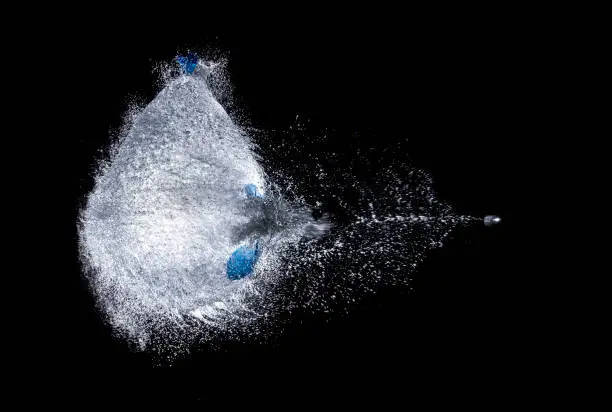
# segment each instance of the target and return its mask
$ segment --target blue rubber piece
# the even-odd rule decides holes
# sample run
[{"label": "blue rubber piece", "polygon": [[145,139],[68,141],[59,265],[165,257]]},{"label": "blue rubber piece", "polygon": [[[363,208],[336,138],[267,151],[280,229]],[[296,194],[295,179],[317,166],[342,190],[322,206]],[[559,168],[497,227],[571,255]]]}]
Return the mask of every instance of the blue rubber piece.
[{"label": "blue rubber piece", "polygon": [[236,280],[241,279],[252,273],[254,266],[257,261],[260,254],[259,242],[257,240],[255,247],[241,246],[235,251],[232,254],[228,260],[227,265],[227,275],[230,280]]},{"label": "blue rubber piece", "polygon": [[244,189],[248,198],[252,198],[255,197],[259,198],[263,198],[263,196],[262,195],[257,193],[257,186],[254,184],[248,184],[246,185],[245,185]]},{"label": "blue rubber piece", "polygon": [[197,65],[198,61],[198,56],[193,53],[189,53],[185,56],[180,56],[176,58],[177,61],[182,68],[184,72],[189,73],[189,74],[193,73]]}]

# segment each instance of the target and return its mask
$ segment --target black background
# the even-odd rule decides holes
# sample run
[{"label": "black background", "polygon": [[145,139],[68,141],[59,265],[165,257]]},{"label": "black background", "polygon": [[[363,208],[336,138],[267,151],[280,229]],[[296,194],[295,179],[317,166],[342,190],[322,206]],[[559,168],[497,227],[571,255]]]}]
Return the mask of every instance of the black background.
[{"label": "black background", "polygon": [[62,368],[75,368],[95,376],[112,371],[147,371],[153,364],[147,354],[131,353],[122,342],[114,339],[94,309],[93,301],[80,274],[76,237],[76,217],[84,195],[92,188],[91,170],[112,129],[118,127],[132,95],[148,102],[156,93],[152,63],[171,59],[180,51],[213,47],[228,57],[230,75],[238,102],[256,127],[285,129],[299,116],[323,127],[376,134],[369,144],[377,151],[407,139],[406,158],[432,174],[438,196],[455,206],[458,213],[479,216],[497,214],[503,217],[503,226],[488,229],[478,225],[456,230],[442,248],[433,251],[415,274],[412,288],[387,288],[366,299],[348,315],[330,320],[299,315],[273,345],[226,345],[219,350],[205,349],[175,364],[196,374],[200,382],[219,379],[230,381],[237,372],[247,380],[279,367],[304,376],[314,371],[323,379],[348,378],[364,382],[392,380],[401,385],[408,376],[450,376],[489,390],[505,391],[499,382],[521,372],[527,356],[539,350],[529,337],[536,328],[530,317],[526,297],[531,275],[525,264],[526,243],[519,233],[519,210],[529,207],[524,184],[528,177],[521,166],[539,131],[536,120],[541,114],[544,73],[539,65],[545,50],[542,37],[535,37],[522,25],[500,20],[480,21],[434,21],[386,30],[366,24],[348,29],[323,31],[313,27],[299,31],[254,29],[213,31],[141,30],[118,32],[110,29],[70,32],[54,39],[47,76],[53,77],[53,91],[44,97],[55,115],[48,127],[56,135],[54,169],[62,183],[52,189],[60,206],[61,241],[50,240],[55,275],[52,281],[54,316],[43,344],[31,349]]}]

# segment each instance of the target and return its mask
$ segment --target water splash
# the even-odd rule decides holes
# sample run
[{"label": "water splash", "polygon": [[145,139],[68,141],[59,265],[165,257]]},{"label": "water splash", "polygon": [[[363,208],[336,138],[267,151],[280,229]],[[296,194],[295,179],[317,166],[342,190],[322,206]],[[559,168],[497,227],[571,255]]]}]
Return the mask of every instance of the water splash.
[{"label": "water splash", "polygon": [[[281,140],[272,132],[238,127],[214,96],[223,95],[226,81],[210,82],[211,65],[201,61],[181,74],[166,75],[166,84],[152,102],[134,113],[125,134],[116,142],[109,158],[101,163],[78,223],[83,267],[101,309],[116,334],[141,349],[183,352],[202,339],[210,343],[223,336],[243,340],[268,334],[279,312],[300,308],[326,312],[345,308],[381,283],[404,283],[428,250],[439,245],[456,225],[472,223],[474,218],[454,215],[451,207],[435,198],[430,177],[406,164],[390,164],[366,183],[349,168],[325,167],[315,154],[306,162],[288,162],[292,154],[303,154],[303,142],[325,139],[325,135],[312,136],[299,127],[281,133]],[[261,240],[261,254],[252,275],[232,282],[225,273],[227,259],[236,248],[255,239]],[[242,188],[249,184],[254,184],[264,196],[264,206],[252,204]],[[324,202],[317,199],[315,193],[325,194],[341,213],[326,213]],[[332,160],[336,154],[321,150],[320,155]]]}]

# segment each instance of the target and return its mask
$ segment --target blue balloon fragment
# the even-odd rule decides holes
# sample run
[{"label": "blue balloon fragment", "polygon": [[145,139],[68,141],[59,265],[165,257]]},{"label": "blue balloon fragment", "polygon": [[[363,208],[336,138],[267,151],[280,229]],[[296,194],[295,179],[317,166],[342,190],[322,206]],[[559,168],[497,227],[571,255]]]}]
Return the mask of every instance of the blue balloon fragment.
[{"label": "blue balloon fragment", "polygon": [[245,185],[244,189],[248,198],[252,198],[255,197],[259,198],[263,198],[263,195],[257,193],[257,186],[254,184],[249,184]]},{"label": "blue balloon fragment", "polygon": [[[229,279],[234,280],[241,279],[251,273],[260,253],[259,242],[257,240],[254,247],[244,246],[238,247],[231,255],[227,262],[227,275]],[[263,196],[257,192],[257,186],[254,184],[248,184],[243,187],[248,199],[258,198],[262,200]]]},{"label": "blue balloon fragment", "polygon": [[198,62],[198,58],[196,54],[192,53],[189,53],[185,56],[178,56],[176,59],[179,64],[186,73],[193,73],[196,67]]},{"label": "blue balloon fragment", "polygon": [[241,279],[252,273],[255,264],[260,254],[259,242],[257,240],[255,247],[241,246],[235,251],[232,254],[228,260],[227,265],[227,275],[230,280],[236,280]]}]

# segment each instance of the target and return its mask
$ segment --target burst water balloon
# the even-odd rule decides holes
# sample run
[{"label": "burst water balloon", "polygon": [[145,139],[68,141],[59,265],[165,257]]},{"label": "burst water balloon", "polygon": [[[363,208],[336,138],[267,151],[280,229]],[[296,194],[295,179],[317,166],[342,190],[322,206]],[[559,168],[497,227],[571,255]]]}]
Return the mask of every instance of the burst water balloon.
[{"label": "burst water balloon", "polygon": [[[359,196],[360,207],[352,207],[349,222],[335,221],[334,216],[313,217],[313,205],[299,195],[299,184],[289,184],[282,167],[264,169],[252,136],[235,123],[218,101],[210,80],[212,65],[191,54],[177,59],[182,72],[168,77],[162,89],[147,106],[135,112],[125,133],[114,143],[110,156],[101,162],[95,174],[95,183],[78,218],[82,267],[102,312],[116,334],[143,350],[162,345],[181,349],[203,339],[210,341],[224,333],[240,339],[267,330],[262,325],[273,321],[275,312],[303,308],[325,312],[354,301],[379,283],[405,282],[429,249],[437,247],[457,224],[471,223],[476,219],[454,214],[452,208],[434,196],[431,179],[425,173],[405,167],[385,169],[374,184],[381,189],[375,197],[364,183],[350,177],[350,170],[342,171]],[[330,178],[320,180],[320,191],[336,191],[342,205],[342,186],[348,183]],[[273,156],[280,151],[291,150],[289,139],[286,146],[271,147],[264,155]]]}]

